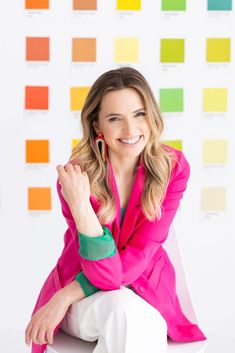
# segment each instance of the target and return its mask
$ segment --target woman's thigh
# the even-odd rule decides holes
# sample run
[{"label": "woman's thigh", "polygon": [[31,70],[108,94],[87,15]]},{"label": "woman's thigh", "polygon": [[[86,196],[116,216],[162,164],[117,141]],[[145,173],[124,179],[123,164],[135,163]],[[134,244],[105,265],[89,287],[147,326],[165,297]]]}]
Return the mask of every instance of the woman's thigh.
[{"label": "woman's thigh", "polygon": [[119,320],[120,325],[122,325],[122,320],[128,321],[129,332],[140,332],[144,335],[144,330],[150,334],[149,329],[153,330],[153,333],[161,332],[167,336],[167,326],[165,320],[157,310],[150,304],[143,299],[131,289],[122,286],[120,289],[109,291],[99,291],[90,296],[85,298],[80,301],[75,303],[70,306],[66,315],[61,325],[61,329],[72,336],[81,338],[88,341],[94,341],[98,339],[100,335],[104,334],[105,326],[108,321],[111,314],[116,316]]}]

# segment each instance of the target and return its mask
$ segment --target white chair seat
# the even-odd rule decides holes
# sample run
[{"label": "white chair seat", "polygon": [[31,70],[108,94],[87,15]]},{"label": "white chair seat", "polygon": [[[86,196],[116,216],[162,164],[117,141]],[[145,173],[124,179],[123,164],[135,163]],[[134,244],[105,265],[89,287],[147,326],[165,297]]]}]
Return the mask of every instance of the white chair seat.
[{"label": "white chair seat", "polygon": [[[98,341],[93,342],[89,342],[76,338],[70,336],[60,330],[55,334],[54,341],[52,345],[48,345],[47,348],[46,353],[92,353]],[[168,349],[167,353],[203,353],[205,349],[206,345],[206,341],[195,342],[183,343],[177,343],[169,340],[168,345]]]}]

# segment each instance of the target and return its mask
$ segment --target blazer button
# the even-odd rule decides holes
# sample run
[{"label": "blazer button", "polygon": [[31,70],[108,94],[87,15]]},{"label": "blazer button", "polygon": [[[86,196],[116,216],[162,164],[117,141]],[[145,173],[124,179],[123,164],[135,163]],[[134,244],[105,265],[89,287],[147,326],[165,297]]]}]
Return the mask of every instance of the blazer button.
[{"label": "blazer button", "polygon": [[145,288],[142,286],[139,287],[140,292],[145,292]]}]

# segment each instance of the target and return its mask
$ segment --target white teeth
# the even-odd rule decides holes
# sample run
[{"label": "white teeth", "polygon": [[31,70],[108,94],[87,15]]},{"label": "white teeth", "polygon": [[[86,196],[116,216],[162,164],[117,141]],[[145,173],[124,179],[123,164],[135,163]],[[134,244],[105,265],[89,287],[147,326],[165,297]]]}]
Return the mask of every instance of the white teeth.
[{"label": "white teeth", "polygon": [[137,142],[140,138],[140,136],[137,136],[137,137],[130,139],[120,139],[121,142],[129,144],[133,144]]}]

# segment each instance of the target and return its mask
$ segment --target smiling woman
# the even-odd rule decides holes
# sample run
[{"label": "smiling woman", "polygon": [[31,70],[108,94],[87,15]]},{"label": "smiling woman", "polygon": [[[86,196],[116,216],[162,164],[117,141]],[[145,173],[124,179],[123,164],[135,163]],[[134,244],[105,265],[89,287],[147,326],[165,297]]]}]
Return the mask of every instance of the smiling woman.
[{"label": "smiling woman", "polygon": [[[73,164],[79,163],[90,177],[91,187],[91,193],[102,203],[97,215],[100,221],[106,223],[112,220],[115,216],[115,201],[106,179],[108,175],[108,160],[112,162],[113,168],[118,186],[118,190],[123,188],[124,195],[132,184],[136,174],[136,169],[141,162],[145,167],[145,185],[142,197],[142,208],[146,217],[151,220],[161,216],[161,205],[170,176],[177,159],[172,150],[159,141],[164,128],[162,116],[150,86],[141,73],[131,67],[124,67],[119,69],[106,72],[95,81],[88,95],[81,114],[83,130],[83,136],[79,144],[74,148],[71,158]],[[98,133],[103,139],[103,150],[107,150],[106,162],[97,151],[94,139]]]},{"label": "smiling woman", "polygon": [[140,154],[146,146],[150,136],[150,129],[145,114],[144,102],[136,90],[132,88],[124,88],[126,89],[117,90],[109,92],[105,95],[101,102],[98,121],[95,121],[93,125],[97,134],[100,130],[103,133],[105,141],[108,146],[109,156],[115,165],[116,175],[123,176],[130,174],[130,171],[134,169]]},{"label": "smiling woman", "polygon": [[89,341],[99,340],[93,352],[112,353],[139,353],[144,351],[167,353],[167,335],[176,342],[200,341],[207,339],[198,326],[187,319],[180,306],[176,291],[176,281],[174,269],[162,245],[165,240],[186,188],[190,172],[190,167],[183,153],[159,142],[164,127],[162,117],[151,89],[142,74],[133,68],[126,67],[106,72],[97,79],[90,90],[81,113],[83,136],[80,142],[73,151],[68,164],[57,166],[58,177],[57,188],[63,214],[68,226],[64,236],[64,248],[56,265],[44,283],[25,334],[25,339],[28,344],[32,341],[32,353],[43,353],[59,328],[73,336]]}]

